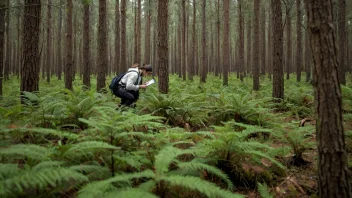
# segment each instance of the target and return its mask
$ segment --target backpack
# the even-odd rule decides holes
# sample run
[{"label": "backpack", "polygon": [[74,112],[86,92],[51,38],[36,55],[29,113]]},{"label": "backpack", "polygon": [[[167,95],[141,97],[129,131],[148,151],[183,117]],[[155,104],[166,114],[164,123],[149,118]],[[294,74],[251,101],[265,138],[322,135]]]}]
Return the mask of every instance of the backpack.
[{"label": "backpack", "polygon": [[[124,72],[119,74],[113,78],[109,86],[110,89],[112,93],[116,95],[118,88],[119,84],[121,80],[125,75],[126,74],[130,72],[134,72],[139,73],[136,71],[130,71],[128,72]],[[139,77],[138,76],[137,81],[135,84],[139,82],[138,81]]]}]

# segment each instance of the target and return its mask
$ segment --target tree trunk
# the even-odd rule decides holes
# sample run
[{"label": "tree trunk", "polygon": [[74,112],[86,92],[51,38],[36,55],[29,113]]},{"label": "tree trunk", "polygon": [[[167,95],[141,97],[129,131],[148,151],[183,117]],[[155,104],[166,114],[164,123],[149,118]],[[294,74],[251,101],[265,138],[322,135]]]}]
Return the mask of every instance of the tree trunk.
[{"label": "tree trunk", "polygon": [[306,78],[306,82],[309,82],[311,79],[311,49],[310,45],[309,34],[307,30],[305,33],[305,66]]},{"label": "tree trunk", "polygon": [[67,0],[67,16],[66,21],[67,19],[66,26],[67,30],[65,31],[67,32],[66,39],[66,63],[64,71],[65,87],[67,89],[71,90],[73,89],[72,84],[72,80],[73,60],[73,48],[72,44],[73,40],[72,23],[73,5],[72,0]]},{"label": "tree trunk", "polygon": [[146,20],[145,37],[145,54],[144,61],[146,64],[150,64],[151,63],[150,59],[151,41],[151,37],[150,39],[151,33],[151,7],[150,0],[148,0],[148,5],[145,12],[146,12]]},{"label": "tree trunk", "polygon": [[229,33],[230,29],[229,28],[230,24],[229,19],[229,0],[224,0],[223,3],[223,8],[224,14],[223,12],[224,22],[224,30],[223,35],[224,33],[223,42],[223,85],[226,86],[228,85],[228,73],[230,65],[228,64],[230,63],[229,58],[230,54],[229,49]]},{"label": "tree trunk", "polygon": [[10,70],[10,36],[9,30],[10,28],[10,0],[7,0],[6,7],[7,5],[6,14],[6,57],[5,61],[4,76],[5,80],[9,80]]},{"label": "tree trunk", "polygon": [[58,29],[57,50],[57,75],[59,80],[61,80],[62,72],[62,56],[61,54],[62,50],[61,48],[62,44],[61,39],[62,41],[62,35],[61,37],[62,31],[62,6],[63,2],[64,1],[60,0],[59,13]]},{"label": "tree trunk", "polygon": [[276,99],[283,99],[284,97],[284,82],[283,75],[284,77],[283,68],[283,62],[282,60],[283,56],[282,51],[283,53],[283,32],[282,17],[281,0],[271,0],[272,11],[273,17],[273,47],[272,51],[273,63],[273,90],[272,95],[275,101],[280,101]]},{"label": "tree trunk", "polygon": [[23,24],[24,24],[23,49],[23,63],[21,69],[21,85],[20,90],[21,92],[25,91],[32,92],[39,91],[39,47],[40,26],[41,12],[41,0],[25,0],[24,16],[25,15]]},{"label": "tree trunk", "polygon": [[189,67],[190,68],[189,72],[191,78],[189,79],[193,81],[193,77],[195,74],[195,65],[196,47],[196,38],[197,40],[196,33],[196,0],[193,0],[193,17],[192,34],[192,42],[191,59],[191,63]]},{"label": "tree trunk", "polygon": [[169,81],[168,70],[168,0],[159,0],[158,3],[158,16],[157,20],[158,26],[158,51],[157,49],[158,57],[158,61],[159,73],[158,71],[159,77],[159,91],[164,94],[168,93],[168,86]]},{"label": "tree trunk", "polygon": [[99,16],[98,37],[98,65],[97,86],[97,92],[106,87],[105,86],[106,76],[108,67],[107,50],[107,24],[106,17],[107,13],[106,8],[106,0],[99,0]]},{"label": "tree trunk", "polygon": [[286,79],[288,80],[290,77],[290,75],[292,67],[292,31],[292,26],[291,11],[290,9],[292,8],[286,8],[286,38],[287,42],[286,57],[285,61],[286,65]]},{"label": "tree trunk", "polygon": [[243,16],[243,12],[242,8],[243,4],[243,0],[239,0],[238,2],[239,6],[239,18],[238,22],[239,28],[239,66],[240,78],[241,82],[243,82],[244,74],[244,26],[243,22],[244,22]]},{"label": "tree trunk", "polygon": [[115,62],[114,73],[119,73],[123,71],[120,64],[120,4],[120,0],[116,0],[115,9]]},{"label": "tree trunk", "polygon": [[182,76],[183,80],[186,80],[186,8],[185,4],[186,0],[182,0],[182,9],[181,7],[182,13],[182,37],[181,35],[182,41],[182,47],[181,52],[182,50],[181,61],[181,68]]},{"label": "tree trunk", "polygon": [[88,58],[83,58],[83,85],[84,85],[88,88],[90,88],[90,62],[88,57],[90,57],[90,3],[88,2],[83,2],[84,6],[84,13],[83,24],[84,22],[83,29],[83,55]]},{"label": "tree trunk", "polygon": [[348,161],[345,146],[342,111],[342,95],[338,77],[339,67],[337,55],[337,47],[335,41],[335,36],[332,13],[332,4],[331,0],[311,0],[306,2],[308,5],[308,27],[310,35],[310,41],[312,48],[314,64],[314,69],[315,79],[313,83],[315,95],[315,102],[317,123],[316,127],[318,151],[318,161],[319,191],[320,197],[325,198],[335,197],[344,198],[348,198],[352,197],[351,183],[350,178],[350,173],[348,169]]},{"label": "tree trunk", "polygon": [[301,80],[301,74],[302,66],[301,68],[302,62],[302,30],[301,26],[302,20],[301,0],[296,0],[297,19],[296,23],[297,35],[297,44],[296,53],[297,51],[296,57],[297,81],[300,82]]},{"label": "tree trunk", "polygon": [[49,84],[50,83],[51,69],[52,63],[51,65],[52,51],[52,42],[51,25],[51,8],[52,4],[51,0],[48,0],[47,11],[47,54],[46,59],[47,57],[46,63],[47,61],[46,68],[46,80]]},{"label": "tree trunk", "polygon": [[260,0],[254,0],[254,33],[253,52],[253,61],[252,65],[253,83],[253,90],[259,90],[259,51],[260,47],[259,42],[259,25],[260,7]]},{"label": "tree trunk", "polygon": [[125,70],[128,68],[126,64],[126,49],[127,51],[126,44],[126,0],[121,0],[121,53],[120,58],[121,56],[121,62],[120,66]]},{"label": "tree trunk", "polygon": [[264,6],[262,6],[261,21],[261,42],[260,40],[261,46],[261,53],[260,64],[261,74],[264,75],[265,75],[266,69],[266,12]]},{"label": "tree trunk", "polygon": [[202,57],[201,74],[201,82],[205,83],[206,82],[207,70],[207,55],[206,38],[206,0],[204,0],[202,6]]},{"label": "tree trunk", "polygon": [[251,71],[251,38],[252,34],[251,29],[251,17],[248,17],[247,28],[247,55],[246,70],[246,74],[251,73],[248,71]]},{"label": "tree trunk", "polygon": [[338,76],[341,84],[345,85],[346,83],[345,70],[346,72],[346,53],[345,55],[346,49],[346,0],[338,0],[338,30],[339,38],[338,36],[339,46],[338,58],[339,64],[339,74]]},{"label": "tree trunk", "polygon": [[20,43],[21,37],[21,33],[22,35],[21,28],[21,19],[23,15],[22,10],[23,5],[21,4],[21,0],[17,0],[17,5],[18,7],[17,12],[18,10],[17,21],[17,45],[15,61],[17,62],[15,64],[16,68],[16,72],[17,78],[19,78],[20,72],[20,67],[22,58],[21,57],[21,41]]},{"label": "tree trunk", "polygon": [[6,1],[2,0],[0,2],[0,100],[3,94],[3,77],[4,59],[4,46],[5,26],[5,6],[6,8],[5,2]]},{"label": "tree trunk", "polygon": [[220,29],[221,25],[220,16],[220,1],[218,0],[217,3],[217,40],[216,61],[217,59],[216,66],[216,70],[215,75],[218,76],[220,68],[219,66],[221,65],[220,62],[221,62],[220,59],[221,61],[220,54]]},{"label": "tree trunk", "polygon": [[141,63],[141,0],[138,0],[137,17],[137,58],[136,56],[135,62],[139,63],[140,65]]},{"label": "tree trunk", "polygon": [[268,44],[268,54],[267,58],[268,66],[268,78],[271,80],[272,75],[273,71],[273,16],[272,7],[269,12],[269,16],[268,21],[269,21],[268,28],[268,40],[267,38]]}]

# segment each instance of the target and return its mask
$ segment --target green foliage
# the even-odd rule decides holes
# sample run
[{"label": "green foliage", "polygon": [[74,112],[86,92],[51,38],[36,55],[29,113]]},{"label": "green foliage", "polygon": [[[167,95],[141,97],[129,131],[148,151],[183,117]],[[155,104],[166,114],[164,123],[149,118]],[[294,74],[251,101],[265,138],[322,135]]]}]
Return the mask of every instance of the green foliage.
[{"label": "green foliage", "polygon": [[74,186],[72,182],[74,181],[76,185],[83,182],[87,182],[88,178],[82,174],[72,170],[65,168],[56,168],[51,168],[31,169],[18,171],[14,173],[10,176],[0,182],[0,195],[4,197],[16,194],[25,192],[29,193],[35,189],[39,190],[43,190],[47,188],[53,188],[65,184],[71,183],[71,186]]},{"label": "green foliage", "polygon": [[261,197],[264,198],[274,198],[274,197],[270,192],[266,184],[264,183],[265,184],[258,183],[258,192],[259,192]]},{"label": "green foliage", "polygon": [[286,142],[291,147],[293,154],[292,162],[291,163],[299,165],[301,159],[302,161],[303,159],[303,155],[307,150],[315,148],[315,142],[310,140],[312,136],[315,132],[315,127],[311,126],[298,127],[298,123],[294,123],[283,126],[282,130],[282,134],[280,136],[280,140]]},{"label": "green foliage", "polygon": [[[155,171],[150,170],[134,173],[120,174],[114,177],[102,181],[92,182],[82,188],[79,192],[79,197],[93,197],[102,196],[117,191],[121,188],[132,185],[131,180],[138,180],[143,183],[139,185],[139,189],[151,191],[156,188],[157,194],[165,192],[167,189],[161,187],[163,182],[167,182],[171,186],[175,185],[194,190],[196,190],[210,197],[240,197],[227,191],[226,191],[207,181],[194,176],[184,175],[174,175],[175,171],[170,169],[171,166],[175,166],[182,170],[194,170],[199,171],[206,170],[215,175],[219,176],[228,182],[230,188],[232,188],[232,184],[224,173],[214,167],[198,162],[180,162],[178,157],[182,155],[193,154],[195,151],[191,149],[182,150],[171,146],[167,146],[160,151],[155,157],[154,165]],[[151,180],[146,180],[148,178]]]}]

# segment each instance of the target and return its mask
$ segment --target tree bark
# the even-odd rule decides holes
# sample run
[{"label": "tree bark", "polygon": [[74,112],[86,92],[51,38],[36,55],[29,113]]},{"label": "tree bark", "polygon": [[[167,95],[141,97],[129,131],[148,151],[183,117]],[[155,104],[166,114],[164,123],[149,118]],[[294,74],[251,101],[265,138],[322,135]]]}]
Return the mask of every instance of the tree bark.
[{"label": "tree bark", "polygon": [[246,71],[246,76],[249,72],[250,74],[251,68],[251,38],[252,34],[251,29],[252,24],[251,17],[248,17],[247,28],[247,54]]},{"label": "tree bark", "polygon": [[284,82],[283,75],[284,77],[283,68],[283,62],[282,60],[283,56],[282,51],[283,53],[283,34],[282,15],[281,0],[271,0],[272,11],[273,17],[273,47],[272,51],[273,63],[273,90],[272,95],[275,101],[281,101],[277,99],[283,99],[284,97]]},{"label": "tree bark", "polygon": [[226,86],[228,85],[228,74],[230,65],[230,59],[229,61],[230,56],[229,47],[229,35],[230,27],[229,29],[230,24],[229,19],[229,0],[224,0],[223,3],[223,11],[224,11],[223,15],[224,19],[223,42],[223,85]]},{"label": "tree bark", "polygon": [[66,63],[64,71],[65,87],[67,89],[71,90],[73,89],[72,84],[72,80],[73,60],[73,48],[72,44],[73,40],[72,18],[73,12],[73,5],[72,0],[67,0],[67,11],[66,26],[67,30],[66,41]]},{"label": "tree bark", "polygon": [[265,75],[266,69],[266,12],[264,6],[262,6],[261,21],[261,39],[260,44],[261,42],[261,51],[260,66],[261,74],[264,75]]},{"label": "tree bark", "polygon": [[88,88],[90,88],[90,62],[88,57],[90,57],[90,6],[89,2],[83,2],[84,6],[83,33],[83,55],[88,58],[83,58],[83,85],[84,85]]},{"label": "tree bark", "polygon": [[145,54],[144,61],[146,64],[150,64],[151,60],[150,58],[151,42],[151,11],[151,7],[150,0],[148,0],[148,5],[145,12],[146,12],[146,20],[145,37]]},{"label": "tree bark", "polygon": [[243,4],[243,0],[239,0],[238,2],[239,6],[239,18],[238,22],[239,26],[239,62],[239,66],[240,78],[241,82],[243,82],[244,74],[244,25],[243,12],[242,8]]},{"label": "tree bark", "polygon": [[115,62],[114,73],[119,73],[123,71],[123,70],[120,65],[120,0],[116,0],[115,9]]},{"label": "tree bark", "polygon": [[39,50],[40,23],[41,15],[41,0],[25,0],[24,16],[25,15],[23,24],[24,24],[23,49],[23,63],[21,69],[21,84],[20,91],[23,92],[23,91],[32,92],[39,91],[39,57],[40,59]]},{"label": "tree bark", "polygon": [[10,50],[10,35],[9,31],[10,27],[10,0],[7,0],[6,7],[7,5],[6,14],[6,56],[4,68],[4,76],[5,80],[9,80],[10,70]]},{"label": "tree bark", "polygon": [[182,76],[183,80],[186,80],[186,8],[185,3],[186,5],[186,0],[182,0],[181,8],[182,12],[182,42],[181,40],[182,47],[181,52],[182,50],[181,61],[181,68]]},{"label": "tree bark", "polygon": [[200,79],[202,83],[204,83],[206,82],[207,70],[207,54],[206,31],[206,0],[204,0],[202,6],[202,57],[201,74],[201,79]]},{"label": "tree bark", "polygon": [[126,0],[121,0],[121,56],[120,54],[121,60],[121,64],[120,64],[123,69],[125,70],[129,67],[126,64],[126,29]]},{"label": "tree bark", "polygon": [[159,81],[159,91],[164,94],[168,93],[169,74],[168,76],[168,0],[159,0],[158,3],[158,16],[157,20],[158,26],[158,48],[157,53],[158,53]]},{"label": "tree bark", "polygon": [[346,71],[346,45],[346,0],[338,0],[338,29],[339,39],[338,37],[339,45],[338,59],[339,63],[339,79],[341,84],[345,85],[346,83],[345,71]]},{"label": "tree bark", "polygon": [[62,44],[61,40],[62,40],[62,7],[63,2],[64,1],[60,0],[59,11],[58,28],[57,51],[57,67],[56,65],[58,80],[61,80],[62,72],[62,55],[62,50],[61,48]]},{"label": "tree bark", "polygon": [[221,65],[220,50],[220,29],[221,25],[220,16],[220,1],[218,0],[217,3],[217,40],[216,61],[217,59],[216,66],[216,70],[215,75],[218,76],[220,68],[219,66]]},{"label": "tree bark", "polygon": [[196,33],[196,0],[193,0],[193,17],[192,34],[192,42],[191,59],[191,63],[189,67],[190,67],[190,80],[194,81],[193,80],[193,77],[195,73],[195,65],[196,47],[196,38],[197,40]]},{"label": "tree bark", "polygon": [[259,90],[259,51],[260,47],[259,42],[259,25],[260,7],[260,0],[254,0],[254,21],[253,19],[254,25],[254,33],[253,52],[252,73],[253,75],[253,90],[255,91]]},{"label": "tree bark", "polygon": [[291,8],[286,7],[286,38],[287,44],[286,53],[286,57],[285,61],[286,65],[286,77],[287,81],[290,77],[290,75],[292,68],[292,25],[291,12]]},{"label": "tree bark", "polygon": [[46,80],[49,84],[50,83],[51,71],[52,63],[51,65],[52,51],[52,41],[51,24],[51,8],[52,4],[51,0],[48,0],[47,3],[48,3],[47,8],[47,54],[46,59],[47,57],[46,63],[47,61],[46,68]]},{"label": "tree bark", "polygon": [[296,57],[297,81],[300,82],[301,80],[301,74],[302,66],[301,68],[302,62],[302,30],[301,26],[302,20],[301,0],[296,0],[297,19],[296,23],[297,35],[297,42],[296,53],[297,51]]},{"label": "tree bark", "polygon": [[348,169],[348,161],[345,145],[342,112],[342,96],[339,79],[339,67],[337,55],[337,49],[335,37],[335,29],[333,19],[332,4],[332,0],[311,0],[306,2],[308,9],[308,27],[310,35],[310,41],[312,49],[314,62],[313,69],[315,76],[313,84],[315,96],[315,106],[317,123],[316,127],[318,151],[318,161],[319,191],[320,197],[325,198],[335,197],[344,198],[348,198],[352,197],[352,193],[350,177],[350,173]]},{"label": "tree bark", "polygon": [[5,2],[6,1],[2,0],[0,2],[0,100],[3,94],[3,77],[4,59],[4,52],[5,28],[5,6],[6,8]]},{"label": "tree bark", "polygon": [[107,50],[107,24],[106,17],[107,13],[106,8],[106,0],[99,0],[99,16],[98,37],[98,65],[97,86],[97,91],[101,91],[101,89],[105,88],[105,84],[107,71],[108,67]]},{"label": "tree bark", "polygon": [[140,64],[141,64],[141,0],[138,0],[137,17],[137,56],[135,61]]}]

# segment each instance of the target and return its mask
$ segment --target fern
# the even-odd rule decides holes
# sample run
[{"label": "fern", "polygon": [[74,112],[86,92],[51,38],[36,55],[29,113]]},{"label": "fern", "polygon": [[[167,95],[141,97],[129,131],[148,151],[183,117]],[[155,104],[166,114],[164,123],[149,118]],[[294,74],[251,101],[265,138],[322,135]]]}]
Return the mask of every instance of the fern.
[{"label": "fern", "polygon": [[0,181],[0,195],[5,196],[12,194],[17,194],[29,189],[44,189],[48,187],[54,187],[62,185],[65,182],[71,182],[75,180],[76,184],[89,181],[87,177],[81,174],[71,170],[64,168],[48,168],[35,171],[37,170],[27,170],[21,171],[13,177]]},{"label": "fern", "polygon": [[113,150],[119,149],[118,147],[110,145],[110,144],[104,142],[92,141],[84,141],[86,142],[81,142],[76,144],[66,151],[65,155],[73,155],[76,153],[84,153],[91,150],[97,151],[97,149],[115,149]]},{"label": "fern", "polygon": [[4,180],[12,176],[13,175],[15,175],[19,170],[18,165],[16,164],[6,164],[0,163],[0,179],[3,180]]},{"label": "fern", "polygon": [[175,148],[176,147],[167,146],[158,153],[155,157],[155,164],[156,174],[157,176],[161,176],[170,170],[169,169],[170,164],[176,160],[176,157],[185,154],[193,154],[194,151],[190,150],[183,150]]},{"label": "fern", "polygon": [[18,144],[0,150],[0,155],[5,156],[10,156],[8,157],[17,156],[19,155],[23,156],[38,160],[42,160],[49,156],[51,154],[50,150],[44,147],[38,145],[26,144]]},{"label": "fern", "polygon": [[73,139],[77,139],[79,136],[79,135],[72,133],[58,130],[54,129],[42,128],[16,128],[12,129],[2,129],[0,132],[1,133],[7,134],[8,133],[27,133],[27,132],[39,134],[44,135],[51,135],[63,138]]},{"label": "fern", "polygon": [[126,184],[129,185],[131,179],[142,178],[150,178],[155,176],[155,175],[152,171],[148,170],[145,171],[137,173],[125,174],[121,174],[111,178],[101,181],[92,182],[81,188],[79,191],[78,197],[88,197],[86,198],[93,197],[99,197],[103,195],[107,192],[118,189],[116,187],[111,184],[116,183],[120,183],[120,186],[125,186]]},{"label": "fern", "polygon": [[125,188],[127,189],[116,191],[118,192],[113,192],[109,193],[103,197],[110,198],[122,197],[125,198],[135,198],[139,197],[148,198],[158,198],[158,197],[148,192],[140,190],[133,188]]},{"label": "fern", "polygon": [[170,176],[165,176],[160,178],[160,180],[167,181],[170,185],[174,185],[181,186],[188,189],[195,190],[196,190],[204,194],[208,197],[222,197],[226,198],[229,197],[238,198],[243,197],[243,196],[236,194],[229,192],[231,191],[226,191],[220,188],[214,184],[203,180],[199,178],[190,176],[184,176],[172,175]]},{"label": "fern", "polygon": [[226,174],[225,174],[220,170],[214,167],[207,164],[201,163],[194,161],[191,162],[179,163],[178,166],[180,169],[184,169],[195,170],[200,171],[205,170],[210,173],[215,175],[222,179],[227,183],[229,191],[230,189],[231,191],[234,187],[232,183]]},{"label": "fern", "polygon": [[265,184],[258,183],[258,191],[261,197],[264,198],[274,198],[274,197],[270,192],[266,184],[264,183]]}]

